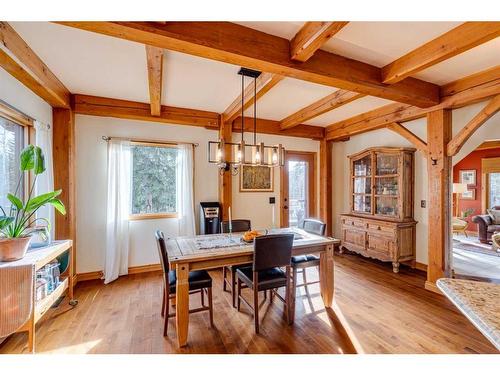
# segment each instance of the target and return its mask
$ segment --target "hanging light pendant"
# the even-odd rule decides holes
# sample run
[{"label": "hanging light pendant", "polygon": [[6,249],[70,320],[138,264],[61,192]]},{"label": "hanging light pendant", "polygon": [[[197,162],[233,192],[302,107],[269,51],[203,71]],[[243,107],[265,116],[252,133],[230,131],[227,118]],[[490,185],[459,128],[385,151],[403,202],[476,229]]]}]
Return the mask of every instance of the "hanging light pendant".
[{"label": "hanging light pendant", "polygon": [[[262,72],[245,68],[241,68],[238,73],[242,77],[241,84],[241,124],[240,128],[241,134],[241,138],[240,143],[226,142],[219,132],[219,141],[208,141],[209,163],[214,163],[218,165],[221,175],[226,171],[230,171],[234,175],[238,174],[239,167],[243,165],[275,167],[279,167],[284,165],[284,149],[281,144],[274,146],[266,146],[263,142],[257,143],[257,108],[256,104],[257,88],[257,79]],[[253,78],[253,87],[254,91],[253,100],[253,144],[246,144],[244,140],[245,120],[244,112],[245,77]],[[248,152],[251,156],[250,161],[246,158]]]}]

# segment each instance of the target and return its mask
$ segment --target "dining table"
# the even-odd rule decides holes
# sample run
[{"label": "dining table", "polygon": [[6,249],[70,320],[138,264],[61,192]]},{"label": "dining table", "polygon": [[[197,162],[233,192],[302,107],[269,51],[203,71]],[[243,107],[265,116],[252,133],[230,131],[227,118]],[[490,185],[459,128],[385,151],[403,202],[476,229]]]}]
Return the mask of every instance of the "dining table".
[{"label": "dining table", "polygon": [[[179,347],[186,346],[188,341],[189,315],[189,272],[197,270],[209,270],[234,265],[252,263],[254,251],[254,244],[243,241],[241,233],[231,233],[229,234],[215,234],[167,238],[166,243],[170,269],[176,271],[176,299],[175,303],[176,313],[176,322],[177,339]],[[279,228],[259,231],[264,234],[294,233],[294,238],[292,252],[292,256],[311,254],[317,254],[320,258],[319,274],[320,280],[320,291],[325,307],[330,308],[333,302],[334,286],[334,249],[340,245],[340,240],[330,237],[325,237],[310,233],[298,228]],[[293,319],[295,308],[290,306],[290,315]]]}]

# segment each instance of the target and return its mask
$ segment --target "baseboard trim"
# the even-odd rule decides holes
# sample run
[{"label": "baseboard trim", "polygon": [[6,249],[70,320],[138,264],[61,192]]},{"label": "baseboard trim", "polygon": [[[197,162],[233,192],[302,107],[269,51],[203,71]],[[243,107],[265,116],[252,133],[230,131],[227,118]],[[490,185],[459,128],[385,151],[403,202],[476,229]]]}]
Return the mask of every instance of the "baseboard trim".
[{"label": "baseboard trim", "polygon": [[428,281],[426,281],[425,284],[425,289],[438,294],[442,294],[442,293],[437,287],[435,283]]},{"label": "baseboard trim", "polygon": [[418,270],[422,271],[427,272],[427,268],[429,267],[425,264],[418,262],[415,263],[415,268]]},{"label": "baseboard trim", "polygon": [[[135,274],[151,272],[158,272],[162,270],[161,265],[159,264],[148,264],[150,265],[134,266],[128,268],[128,275]],[[74,284],[76,285],[77,283],[82,281],[97,280],[103,278],[103,271],[92,271],[94,272],[81,273],[77,274]]]}]

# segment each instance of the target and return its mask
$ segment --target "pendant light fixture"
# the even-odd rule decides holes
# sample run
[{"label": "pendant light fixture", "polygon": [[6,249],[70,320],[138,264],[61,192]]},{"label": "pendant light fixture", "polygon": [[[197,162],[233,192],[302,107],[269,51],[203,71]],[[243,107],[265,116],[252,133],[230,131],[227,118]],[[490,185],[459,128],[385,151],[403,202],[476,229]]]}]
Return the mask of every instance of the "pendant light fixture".
[{"label": "pendant light fixture", "polygon": [[[241,77],[241,124],[240,129],[241,135],[241,139],[239,143],[227,142],[223,139],[219,131],[219,141],[208,141],[208,161],[218,165],[221,175],[226,171],[231,171],[231,175],[237,175],[241,165],[279,167],[284,165],[284,149],[281,144],[274,146],[266,146],[263,142],[257,143],[257,108],[256,104],[257,86],[257,79],[262,72],[242,67],[238,73]],[[245,77],[253,78],[253,143],[247,145],[244,140],[245,122],[244,109],[245,81]],[[232,124],[227,125],[232,126]]]}]

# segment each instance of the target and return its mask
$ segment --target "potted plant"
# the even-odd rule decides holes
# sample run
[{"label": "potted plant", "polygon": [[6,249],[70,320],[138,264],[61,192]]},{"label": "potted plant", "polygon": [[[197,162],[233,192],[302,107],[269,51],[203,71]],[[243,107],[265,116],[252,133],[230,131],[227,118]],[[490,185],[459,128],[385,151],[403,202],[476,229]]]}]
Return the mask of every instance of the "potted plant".
[{"label": "potted plant", "polygon": [[[45,171],[44,155],[40,147],[29,145],[21,152],[19,165],[21,173],[16,190],[13,194],[8,192],[7,197],[11,204],[10,208],[0,206],[0,261],[12,261],[20,259],[24,257],[29,246],[32,234],[39,230],[39,229],[32,226],[38,221],[43,221],[50,229],[50,222],[45,218],[35,218],[35,214],[38,209],[48,204],[53,206],[59,212],[64,215],[66,213],[64,205],[57,197],[61,194],[61,190],[45,193],[34,197],[32,196],[37,178],[41,174]],[[21,197],[17,197],[22,181],[23,174],[27,174],[33,170],[34,179],[26,201]]]}]

